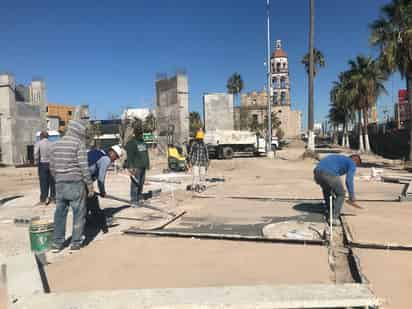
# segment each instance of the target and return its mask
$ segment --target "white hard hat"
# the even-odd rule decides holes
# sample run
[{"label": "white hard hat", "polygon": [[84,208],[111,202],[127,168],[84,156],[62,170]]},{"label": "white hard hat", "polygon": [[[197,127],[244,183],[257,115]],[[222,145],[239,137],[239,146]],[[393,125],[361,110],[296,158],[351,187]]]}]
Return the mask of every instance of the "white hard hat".
[{"label": "white hard hat", "polygon": [[121,157],[123,153],[123,149],[118,145],[113,145],[115,146],[111,146],[111,149],[116,153],[119,158]]}]

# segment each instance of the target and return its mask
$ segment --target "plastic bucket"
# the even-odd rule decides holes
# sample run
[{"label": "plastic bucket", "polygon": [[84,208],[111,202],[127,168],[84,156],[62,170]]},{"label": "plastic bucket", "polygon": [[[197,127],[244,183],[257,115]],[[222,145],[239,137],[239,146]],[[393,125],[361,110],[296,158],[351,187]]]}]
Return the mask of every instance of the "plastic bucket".
[{"label": "plastic bucket", "polygon": [[54,223],[46,220],[36,220],[31,222],[29,229],[30,238],[31,250],[35,252],[40,253],[47,251],[50,247],[53,239]]}]

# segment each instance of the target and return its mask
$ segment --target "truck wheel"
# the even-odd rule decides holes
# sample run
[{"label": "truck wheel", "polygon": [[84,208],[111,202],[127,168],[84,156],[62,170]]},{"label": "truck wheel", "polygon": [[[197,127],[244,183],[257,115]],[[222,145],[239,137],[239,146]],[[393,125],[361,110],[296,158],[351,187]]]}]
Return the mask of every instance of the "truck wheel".
[{"label": "truck wheel", "polygon": [[226,159],[232,159],[233,155],[233,149],[230,147],[224,147],[223,150],[223,158]]}]

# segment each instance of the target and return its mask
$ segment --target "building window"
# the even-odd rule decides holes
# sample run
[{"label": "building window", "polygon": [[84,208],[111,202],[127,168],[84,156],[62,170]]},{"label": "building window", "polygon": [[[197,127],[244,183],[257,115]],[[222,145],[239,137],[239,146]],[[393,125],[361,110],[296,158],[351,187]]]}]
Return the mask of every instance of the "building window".
[{"label": "building window", "polygon": [[281,63],[279,62],[277,62],[276,65],[276,72],[280,72],[281,67]]},{"label": "building window", "polygon": [[48,106],[46,106],[46,113],[48,113]]},{"label": "building window", "polygon": [[278,103],[277,100],[278,102],[278,97],[276,91],[273,95],[273,104],[277,104]]},{"label": "building window", "polygon": [[72,111],[68,111],[68,115],[71,116],[72,116]]},{"label": "building window", "polygon": [[284,89],[285,87],[286,89],[286,79],[284,78],[282,78],[280,82],[280,88]]},{"label": "building window", "polygon": [[59,122],[59,126],[65,126],[65,124],[66,124],[64,120],[60,120]]},{"label": "building window", "polygon": [[258,121],[258,115],[257,114],[253,114],[252,117],[253,122],[257,123]]},{"label": "building window", "polygon": [[286,94],[287,93],[283,92],[281,94],[281,104],[284,105],[285,103],[286,98]]}]

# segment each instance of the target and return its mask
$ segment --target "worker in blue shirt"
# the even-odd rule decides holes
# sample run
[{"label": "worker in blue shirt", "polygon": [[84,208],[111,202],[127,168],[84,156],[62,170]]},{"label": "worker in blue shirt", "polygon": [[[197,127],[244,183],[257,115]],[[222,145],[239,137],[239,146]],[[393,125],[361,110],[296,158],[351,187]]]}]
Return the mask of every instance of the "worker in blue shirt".
[{"label": "worker in blue shirt", "polygon": [[[122,149],[119,145],[114,145],[106,152],[100,149],[94,149],[88,152],[88,160],[89,170],[93,181],[97,180],[98,187],[100,196],[103,197],[106,195],[105,182],[106,175],[109,167],[111,166],[113,162],[120,158],[122,154]],[[100,207],[98,197],[99,196],[95,195],[92,197],[87,198],[87,220],[90,224],[92,220],[104,233],[108,232],[107,222],[103,211]]]},{"label": "worker in blue shirt", "polygon": [[316,183],[321,187],[326,205],[328,211],[330,206],[329,203],[331,195],[334,196],[333,209],[333,225],[340,225],[339,216],[344,202],[345,192],[340,176],[346,175],[346,187],[349,194],[349,204],[357,208],[363,208],[356,203],[354,188],[354,178],[356,171],[356,167],[361,164],[361,159],[359,155],[355,154],[348,157],[343,155],[330,155],[321,160],[316,167],[314,171],[314,178]]}]

